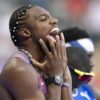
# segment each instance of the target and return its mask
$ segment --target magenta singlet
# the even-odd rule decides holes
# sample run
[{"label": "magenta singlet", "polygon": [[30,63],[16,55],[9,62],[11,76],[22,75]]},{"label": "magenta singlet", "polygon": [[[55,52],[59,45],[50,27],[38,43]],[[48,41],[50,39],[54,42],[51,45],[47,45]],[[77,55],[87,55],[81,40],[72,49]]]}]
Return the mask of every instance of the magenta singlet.
[{"label": "magenta singlet", "polygon": [[[42,77],[40,75],[38,78],[39,83],[39,87],[42,92],[43,92],[46,97],[47,94],[47,90],[46,85]],[[27,55],[24,53],[20,51],[18,53],[13,56],[16,57],[20,58],[28,64],[31,64],[29,59]]]}]

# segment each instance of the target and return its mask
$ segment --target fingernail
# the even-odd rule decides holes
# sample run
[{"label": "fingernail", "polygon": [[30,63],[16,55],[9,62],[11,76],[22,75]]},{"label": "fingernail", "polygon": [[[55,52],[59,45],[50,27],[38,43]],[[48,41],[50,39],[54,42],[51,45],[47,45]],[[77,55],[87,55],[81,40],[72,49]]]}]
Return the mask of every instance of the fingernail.
[{"label": "fingernail", "polygon": [[61,35],[63,35],[63,32],[61,32]]},{"label": "fingernail", "polygon": [[47,35],[47,38],[50,38],[50,35]]},{"label": "fingernail", "polygon": [[42,42],[44,40],[40,39],[39,38],[39,42]]}]

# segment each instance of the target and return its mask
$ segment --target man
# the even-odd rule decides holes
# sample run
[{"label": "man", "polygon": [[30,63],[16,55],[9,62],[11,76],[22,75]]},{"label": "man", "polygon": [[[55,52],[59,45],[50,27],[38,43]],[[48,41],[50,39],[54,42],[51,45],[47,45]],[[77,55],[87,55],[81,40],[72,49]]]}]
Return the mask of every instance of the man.
[{"label": "man", "polygon": [[[57,19],[52,17],[48,11],[41,7],[34,5],[35,6],[28,5],[30,6],[24,6],[18,9],[13,13],[11,17],[9,26],[12,40],[15,45],[18,49],[18,52],[9,59],[5,65],[2,71],[0,78],[0,100],[51,100],[72,100],[71,85],[71,78],[67,65],[66,49],[65,46],[64,37],[62,33],[61,32],[60,36],[58,35],[59,31],[57,23]],[[43,76],[45,75],[46,77]],[[45,82],[44,80],[45,77]]]},{"label": "man", "polygon": [[77,27],[73,27],[73,28],[66,29],[62,31],[64,34],[66,43],[66,47],[71,46],[78,47],[83,49],[87,52],[90,59],[91,66],[94,66],[94,62],[93,58],[94,54],[94,45],[91,39],[91,38],[87,32],[87,31],[81,29]]},{"label": "man", "polygon": [[[89,58],[86,52],[86,51],[81,48],[70,46],[72,47],[67,47],[67,54],[68,60],[68,64],[71,74],[72,78],[72,82],[73,94],[74,100],[81,100],[79,99],[84,100],[91,100],[92,97],[92,100],[94,100],[95,97],[94,96],[92,92],[90,93],[91,95],[91,99],[88,95],[89,93],[86,92],[85,94],[82,90],[80,92],[80,89],[81,85],[86,84],[91,80],[94,75],[94,73],[92,71],[92,67],[90,65]],[[84,86],[85,88],[87,87],[85,86]]]},{"label": "man", "polygon": [[[94,45],[92,41],[90,36],[89,35],[86,31],[81,29],[77,27],[72,27],[74,28],[65,29],[62,31],[64,34],[66,43],[66,47],[72,46],[84,49],[87,53],[89,57],[90,61],[90,64],[92,68],[94,65],[93,54],[94,56]],[[100,98],[100,96],[94,89],[92,90],[90,85],[88,84],[84,84],[82,85],[78,88],[78,92],[80,92],[81,94],[82,91],[92,99],[90,100],[95,100],[91,97],[96,97],[97,100],[99,100]],[[75,95],[74,97],[76,97],[74,99],[78,97],[78,96]],[[83,97],[84,97],[83,93],[82,96]]]}]

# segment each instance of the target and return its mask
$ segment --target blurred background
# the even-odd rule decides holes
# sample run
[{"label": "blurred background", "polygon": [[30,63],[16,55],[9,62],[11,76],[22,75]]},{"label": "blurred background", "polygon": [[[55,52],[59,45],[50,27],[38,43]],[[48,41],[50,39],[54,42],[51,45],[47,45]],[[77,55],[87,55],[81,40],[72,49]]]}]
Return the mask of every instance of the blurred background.
[{"label": "blurred background", "polygon": [[99,74],[100,68],[100,61],[99,63],[100,55],[100,0],[0,0],[0,68],[1,70],[3,65],[11,55],[17,50],[16,48],[11,41],[10,37],[9,28],[9,19],[13,11],[20,7],[20,6],[30,4],[36,4],[41,6],[45,8],[51,12],[53,16],[57,17],[59,21],[60,29],[72,27],[77,26],[88,31],[92,38],[95,45],[95,65],[94,71],[96,74],[96,75],[91,82],[92,85],[99,91],[100,91],[100,72]]}]

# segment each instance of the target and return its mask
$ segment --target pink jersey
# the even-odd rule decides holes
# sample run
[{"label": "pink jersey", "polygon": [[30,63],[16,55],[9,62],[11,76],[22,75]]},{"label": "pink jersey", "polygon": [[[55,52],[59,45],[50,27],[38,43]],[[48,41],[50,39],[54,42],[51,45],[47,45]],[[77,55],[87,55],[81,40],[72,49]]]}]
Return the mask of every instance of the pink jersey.
[{"label": "pink jersey", "polygon": [[[39,87],[42,92],[43,92],[46,97],[47,94],[47,90],[46,85],[42,77],[40,75],[38,78],[39,83]],[[29,59],[27,55],[24,53],[20,51],[18,53],[13,56],[16,57],[20,58],[28,64],[31,64]]]}]

